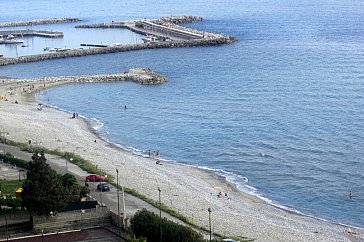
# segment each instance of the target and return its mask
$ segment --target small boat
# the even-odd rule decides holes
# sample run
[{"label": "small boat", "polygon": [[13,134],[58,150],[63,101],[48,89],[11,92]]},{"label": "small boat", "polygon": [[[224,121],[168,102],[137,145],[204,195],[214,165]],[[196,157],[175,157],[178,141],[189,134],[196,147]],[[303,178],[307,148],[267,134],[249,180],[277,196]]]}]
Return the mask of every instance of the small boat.
[{"label": "small boat", "polygon": [[25,41],[16,39],[14,35],[9,35],[5,37],[3,36],[1,36],[0,40],[0,44],[19,44],[24,42]]},{"label": "small boat", "polygon": [[109,46],[113,46],[111,47],[116,46],[122,46],[122,43],[113,43]]},{"label": "small boat", "polygon": [[21,47],[28,47],[28,45],[22,44]]},{"label": "small boat", "polygon": [[145,42],[143,43],[148,43],[155,42],[159,41],[158,37],[152,35],[148,35],[145,37],[141,39]]},{"label": "small boat", "polygon": [[69,50],[70,49],[56,47],[52,48],[54,47],[46,47],[42,50],[50,52],[64,52]]}]

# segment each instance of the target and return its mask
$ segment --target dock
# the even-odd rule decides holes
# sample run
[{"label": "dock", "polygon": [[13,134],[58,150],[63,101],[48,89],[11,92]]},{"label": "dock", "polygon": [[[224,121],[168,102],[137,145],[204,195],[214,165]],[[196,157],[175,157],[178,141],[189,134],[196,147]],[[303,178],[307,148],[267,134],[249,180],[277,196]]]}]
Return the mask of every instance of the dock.
[{"label": "dock", "polygon": [[108,45],[99,44],[95,44],[81,43],[81,46],[96,47],[108,47]]},{"label": "dock", "polygon": [[64,36],[63,32],[44,31],[40,30],[32,30],[26,29],[28,30],[12,30],[0,31],[0,35],[6,36],[11,35],[15,36],[15,37],[34,36],[50,38],[61,38]]}]

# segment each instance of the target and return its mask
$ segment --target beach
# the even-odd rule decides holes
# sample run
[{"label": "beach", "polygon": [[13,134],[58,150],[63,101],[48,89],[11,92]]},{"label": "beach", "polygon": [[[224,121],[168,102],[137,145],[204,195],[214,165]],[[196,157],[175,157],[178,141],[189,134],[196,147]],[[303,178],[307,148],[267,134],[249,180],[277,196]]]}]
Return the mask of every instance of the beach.
[{"label": "beach", "polygon": [[208,208],[211,208],[212,231],[218,233],[231,236],[242,236],[262,241],[364,241],[364,230],[354,229],[358,234],[354,235],[347,232],[348,227],[298,214],[274,207],[255,197],[240,191],[232,184],[222,177],[213,172],[171,162],[163,162],[159,164],[152,158],[142,157],[131,153],[101,139],[86,120],[80,117],[70,118],[73,114],[44,106],[40,109],[34,97],[36,92],[57,85],[67,84],[67,82],[48,82],[20,83],[15,79],[5,79],[0,88],[0,96],[6,96],[7,101],[0,100],[0,113],[1,131],[7,133],[7,139],[24,143],[31,140],[33,144],[42,146],[50,149],[71,152],[79,155],[107,173],[115,175],[115,169],[119,169],[122,184],[126,187],[136,189],[139,193],[158,201],[158,188],[161,188],[161,199],[162,203],[180,212],[196,224],[208,228],[209,224],[209,217]]}]

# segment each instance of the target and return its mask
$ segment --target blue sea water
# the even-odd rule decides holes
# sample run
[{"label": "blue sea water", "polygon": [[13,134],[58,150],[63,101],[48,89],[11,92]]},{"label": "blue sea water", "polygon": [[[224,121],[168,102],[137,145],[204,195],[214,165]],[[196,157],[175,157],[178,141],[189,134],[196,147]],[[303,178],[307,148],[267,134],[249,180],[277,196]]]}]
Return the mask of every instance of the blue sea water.
[{"label": "blue sea water", "polygon": [[[248,1],[240,0],[211,2],[206,0],[182,2],[166,1],[108,1],[107,4],[94,1],[24,1],[0,0],[0,21],[57,17],[79,17],[91,23],[104,21],[152,18],[168,15],[190,14],[204,17],[204,21],[187,25],[198,29],[230,35],[240,39],[236,44],[213,47],[147,50],[49,61],[0,67],[0,76],[27,77],[70,75],[85,75],[120,72],[132,67],[149,67],[167,76],[169,80],[166,84],[154,86],[143,86],[130,82],[116,83],[73,84],[51,89],[39,95],[39,100],[82,115],[99,120],[103,125],[100,130],[109,141],[141,151],[159,150],[162,158],[205,168],[218,170],[245,191],[258,195],[275,204],[313,216],[364,228],[364,10],[364,3],[360,0],[343,1],[329,0],[323,2],[310,0],[294,1],[269,0],[261,1]],[[350,200],[348,194],[351,189],[354,196]],[[85,38],[81,33],[79,39]]]}]

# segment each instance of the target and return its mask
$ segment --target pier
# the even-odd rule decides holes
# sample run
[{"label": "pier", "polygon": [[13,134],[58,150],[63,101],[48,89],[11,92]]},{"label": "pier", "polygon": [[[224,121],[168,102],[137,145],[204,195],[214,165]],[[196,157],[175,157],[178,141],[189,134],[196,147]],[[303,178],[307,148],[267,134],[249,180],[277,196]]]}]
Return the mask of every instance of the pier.
[{"label": "pier", "polygon": [[99,44],[95,44],[81,43],[80,46],[93,47],[108,47],[108,45]]},{"label": "pier", "polygon": [[26,29],[28,30],[14,30],[0,31],[0,35],[6,36],[11,35],[18,37],[30,36],[34,36],[50,38],[60,38],[64,36],[63,32],[44,31],[40,30],[32,30]]}]

